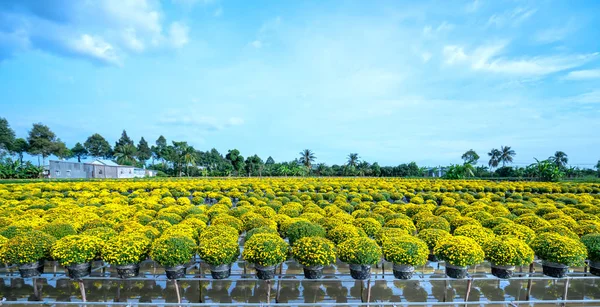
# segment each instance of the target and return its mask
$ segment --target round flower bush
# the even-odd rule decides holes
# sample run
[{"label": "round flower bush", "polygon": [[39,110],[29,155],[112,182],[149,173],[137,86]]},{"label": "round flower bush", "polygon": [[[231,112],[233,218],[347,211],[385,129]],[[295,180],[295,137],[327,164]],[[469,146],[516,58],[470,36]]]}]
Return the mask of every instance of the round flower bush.
[{"label": "round flower bush", "polygon": [[439,229],[444,230],[449,232],[450,230],[450,223],[445,219],[441,217],[437,216],[431,216],[424,219],[417,223],[416,227],[418,230],[431,229]]},{"label": "round flower bush", "polygon": [[454,236],[465,236],[474,239],[481,247],[490,240],[496,237],[492,230],[477,225],[469,224],[470,225],[459,226],[454,232]]},{"label": "round flower bush", "polygon": [[534,231],[528,227],[523,225],[517,224],[512,224],[504,223],[500,224],[493,228],[493,232],[497,235],[501,236],[504,235],[510,235],[522,240],[528,244],[530,244],[536,236]]},{"label": "round flower bush", "polygon": [[382,227],[380,223],[376,220],[373,218],[358,218],[354,220],[353,225],[360,228],[364,230],[364,231],[369,237],[373,237]]},{"label": "round flower bush", "polygon": [[137,264],[146,259],[148,255],[151,243],[151,241],[144,235],[137,233],[132,233],[130,234],[120,234],[113,237],[104,244],[101,251],[101,256],[104,261],[112,265],[122,266],[121,265]]},{"label": "round flower bush", "polygon": [[211,224],[212,226],[225,225],[231,227],[235,229],[240,233],[243,229],[243,222],[239,219],[235,217],[228,215],[217,215],[212,221],[211,219]]},{"label": "round flower bush", "polygon": [[288,255],[289,245],[280,237],[274,234],[260,233],[252,236],[249,240],[245,242],[242,256],[244,260],[264,267],[276,265],[286,260]]},{"label": "round flower bush", "polygon": [[346,240],[338,245],[338,255],[340,260],[349,264],[372,265],[378,263],[382,255],[381,249],[374,240],[364,237],[355,237]]},{"label": "round flower bush", "polygon": [[554,233],[543,233],[534,239],[531,245],[537,256],[541,259],[550,262],[561,264],[568,266],[573,266],[582,265],[587,257],[587,250],[585,245],[578,240],[576,240]]},{"label": "round flower bush", "polygon": [[375,239],[377,243],[381,246],[382,242],[386,240],[397,237],[408,235],[410,235],[410,234],[407,230],[400,228],[394,228],[382,227],[375,235]]},{"label": "round flower bush", "polygon": [[504,266],[518,266],[527,265],[533,262],[534,258],[534,251],[523,241],[511,236],[498,236],[493,238],[486,243],[483,248],[485,254],[485,258],[493,264]]},{"label": "round flower bush", "polygon": [[294,245],[295,241],[304,237],[325,237],[326,233],[324,228],[317,224],[301,220],[294,223],[289,226],[286,231],[286,236],[289,240],[290,245]]},{"label": "round flower bush", "polygon": [[352,225],[345,224],[334,228],[328,232],[327,237],[337,245],[338,245],[347,240],[351,238],[363,237],[367,236],[365,232],[360,228],[356,227]]},{"label": "round flower bush", "polygon": [[447,237],[434,248],[434,254],[441,259],[452,265],[462,267],[473,265],[480,263],[484,260],[484,252],[478,243],[474,240],[470,238],[462,236]]},{"label": "round flower bush", "polygon": [[588,252],[588,259],[591,261],[596,262],[600,262],[600,233],[595,233],[593,234],[588,234],[581,237],[581,242],[585,245]]},{"label": "round flower bush", "polygon": [[78,234],[74,227],[70,224],[62,223],[53,223],[43,226],[40,230],[56,238],[57,240],[70,235],[74,235]]},{"label": "round flower bush", "polygon": [[253,235],[261,233],[266,233],[278,235],[278,234],[277,230],[270,227],[257,227],[259,228],[254,228],[245,233],[244,241],[248,241]]},{"label": "round flower bush", "polygon": [[447,231],[439,229],[424,229],[418,233],[417,237],[422,240],[426,243],[430,251],[434,251],[433,250],[439,242],[443,241],[447,238],[451,237],[452,235]]},{"label": "round flower bush", "polygon": [[201,241],[211,239],[215,237],[219,237],[225,240],[233,240],[237,242],[238,236],[238,231],[234,228],[224,225],[217,225],[215,226],[211,225],[204,229],[197,240]]},{"label": "round flower bush", "polygon": [[87,263],[99,257],[104,244],[104,242],[99,238],[93,236],[81,235],[70,235],[62,238],[54,243],[51,252],[52,258],[57,260],[61,265],[68,266],[76,264],[80,264]]},{"label": "round flower bush", "polygon": [[8,240],[2,245],[0,245],[0,253],[2,258],[2,262],[18,265],[27,264],[50,258],[50,254],[51,248],[56,239],[48,234],[34,230],[20,234]]},{"label": "round flower bush", "polygon": [[236,261],[240,254],[239,250],[239,246],[237,240],[225,239],[217,237],[201,240],[199,243],[198,254],[202,260],[210,265],[217,266],[217,265],[230,264]]},{"label": "round flower bush", "polygon": [[172,267],[188,263],[191,259],[196,250],[196,244],[193,240],[186,236],[161,236],[152,243],[150,251],[150,257],[160,265],[168,267]]},{"label": "round flower bush", "polygon": [[396,237],[390,240],[384,240],[382,247],[383,255],[386,260],[397,264],[412,265],[410,266],[424,265],[427,261],[429,253],[429,249],[425,242],[415,237],[407,235]]},{"label": "round flower bush", "polygon": [[415,232],[416,232],[416,228],[413,222],[409,219],[400,218],[396,218],[388,221],[384,224],[385,227],[394,228],[401,228],[406,230],[411,234]]},{"label": "round flower bush", "polygon": [[99,227],[95,228],[89,229],[81,233],[82,235],[86,235],[98,237],[104,241],[107,241],[113,237],[117,235],[117,233],[114,229],[106,227]]},{"label": "round flower bush", "polygon": [[305,237],[296,241],[292,247],[292,255],[302,266],[326,266],[336,262],[335,244],[329,240],[319,237]]},{"label": "round flower bush", "polygon": [[548,232],[555,233],[571,238],[577,240],[579,240],[579,236],[568,228],[564,226],[558,225],[555,225],[551,226],[547,226],[539,228],[535,231],[539,234]]}]

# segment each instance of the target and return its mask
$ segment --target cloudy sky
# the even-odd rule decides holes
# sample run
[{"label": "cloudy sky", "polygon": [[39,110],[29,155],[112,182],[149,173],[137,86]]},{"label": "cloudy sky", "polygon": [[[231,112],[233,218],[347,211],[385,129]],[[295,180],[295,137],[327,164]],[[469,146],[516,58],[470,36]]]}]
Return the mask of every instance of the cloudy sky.
[{"label": "cloudy sky", "polygon": [[600,157],[600,28],[599,1],[395,1],[318,1],[134,0],[74,1],[64,0],[0,0],[0,117],[6,117],[19,136],[24,137],[34,121],[48,125],[69,147],[98,132],[114,143],[124,128],[137,142],[142,135],[152,143],[161,133],[169,140],[186,140],[198,150],[239,148],[243,155],[272,156],[277,161],[294,159],[303,148],[313,149],[321,163],[343,163],[349,152],[356,152],[367,161],[390,165],[413,161],[425,165],[458,163],[462,153],[472,147],[483,156],[491,149],[510,144],[517,152],[515,162],[524,165],[563,149],[569,155],[571,164],[595,164]]}]

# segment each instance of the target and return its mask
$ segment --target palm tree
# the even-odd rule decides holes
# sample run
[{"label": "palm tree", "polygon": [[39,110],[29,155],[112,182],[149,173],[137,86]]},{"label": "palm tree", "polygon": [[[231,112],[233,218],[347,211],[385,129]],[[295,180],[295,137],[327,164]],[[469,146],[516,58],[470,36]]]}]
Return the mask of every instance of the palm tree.
[{"label": "palm tree", "polygon": [[561,151],[556,151],[554,155],[550,157],[549,156],[549,160],[553,162],[559,169],[564,169],[566,166],[568,162],[568,158],[567,154]]},{"label": "palm tree", "polygon": [[299,153],[300,155],[301,156],[299,161],[307,168],[309,173],[312,167],[312,161],[313,163],[316,159],[316,157],[313,152],[309,149],[305,149]]},{"label": "palm tree", "polygon": [[501,153],[498,149],[492,149],[488,154],[488,155],[490,158],[488,164],[490,168],[494,168],[497,167],[500,161],[500,157]]},{"label": "palm tree", "polygon": [[503,167],[504,167],[506,163],[511,163],[513,162],[513,158],[516,154],[517,153],[513,150],[512,150],[510,146],[501,146],[500,153],[499,162],[501,162]]},{"label": "palm tree", "polygon": [[357,153],[350,153],[347,158],[347,164],[348,166],[357,167],[359,159],[359,157]]},{"label": "palm tree", "polygon": [[124,145],[120,145],[115,148],[115,152],[114,155],[116,158],[118,164],[125,165],[134,165],[136,161],[135,157],[136,157],[137,148],[134,146],[130,144],[126,144]]},{"label": "palm tree", "polygon": [[183,160],[186,165],[186,169],[188,177],[189,177],[190,172],[189,171],[189,166],[195,166],[196,164],[196,153],[195,149],[191,146],[188,146],[184,149],[183,154]]}]

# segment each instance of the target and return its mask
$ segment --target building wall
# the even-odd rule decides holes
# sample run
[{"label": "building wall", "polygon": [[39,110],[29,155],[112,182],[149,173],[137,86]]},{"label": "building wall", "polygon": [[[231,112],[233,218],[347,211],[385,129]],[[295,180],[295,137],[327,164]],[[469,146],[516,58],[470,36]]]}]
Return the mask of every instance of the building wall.
[{"label": "building wall", "polygon": [[50,178],[90,178],[91,176],[92,170],[90,166],[82,163],[71,162],[61,161],[49,161],[49,174]]},{"label": "building wall", "polygon": [[116,168],[118,169],[117,177],[118,176],[117,178],[134,178],[135,176],[134,171],[134,167],[130,166],[120,166]]},{"label": "building wall", "polygon": [[94,170],[93,174],[94,174],[93,178],[119,178],[117,174],[118,174],[118,172],[117,167],[113,166],[97,165],[93,165]]}]

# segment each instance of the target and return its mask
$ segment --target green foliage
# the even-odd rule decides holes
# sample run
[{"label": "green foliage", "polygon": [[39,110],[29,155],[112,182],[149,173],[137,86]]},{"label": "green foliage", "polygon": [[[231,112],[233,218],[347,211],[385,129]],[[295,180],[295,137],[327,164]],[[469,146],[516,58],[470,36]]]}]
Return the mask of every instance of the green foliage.
[{"label": "green foliage", "polygon": [[243,259],[251,263],[262,266],[271,266],[276,265],[282,262],[287,258],[289,250],[289,246],[280,236],[273,234],[262,233],[253,235],[244,245],[244,249],[242,255]]},{"label": "green foliage", "polygon": [[593,234],[588,234],[581,237],[581,242],[586,246],[588,253],[588,259],[595,262],[599,262],[600,260],[600,233],[595,233]]},{"label": "green foliage", "polygon": [[427,244],[420,239],[409,235],[399,236],[389,240],[384,240],[382,245],[383,255],[386,260],[398,264],[417,266],[418,265],[424,265],[427,261],[429,250]]},{"label": "green foliage", "polygon": [[321,265],[326,266],[335,263],[336,257],[335,246],[333,242],[321,237],[304,237],[295,242],[292,248],[292,255],[301,265],[308,266],[312,266]]},{"label": "green foliage", "polygon": [[305,221],[302,220],[295,222],[289,226],[286,230],[285,235],[289,239],[290,245],[294,245],[295,241],[300,239],[304,237],[325,237],[326,233],[325,229],[320,225]]},{"label": "green foliage", "polygon": [[152,243],[150,253],[150,257],[162,266],[173,266],[182,265],[188,263],[191,259],[196,250],[196,244],[193,240],[186,236],[161,236]]},{"label": "green foliage", "polygon": [[120,265],[137,264],[146,259],[152,242],[147,237],[137,233],[132,233],[130,234],[122,234],[113,237],[105,243],[101,251],[102,259],[106,262],[113,265]]},{"label": "green foliage", "polygon": [[430,250],[430,251],[434,251],[433,250],[440,241],[444,241],[447,238],[451,237],[451,234],[447,231],[440,229],[424,229],[418,233],[417,237],[425,242]]},{"label": "green foliage", "polygon": [[470,238],[462,236],[452,236],[445,239],[437,244],[434,250],[434,254],[441,259],[452,265],[459,266],[468,266],[480,263],[484,260],[484,252],[478,243],[474,240]]},{"label": "green foliage", "polygon": [[104,243],[100,238],[92,236],[82,235],[73,235],[64,237],[53,244],[51,252],[52,258],[58,260],[62,265],[67,266],[75,264],[80,264],[89,262],[100,257],[100,253]]},{"label": "green foliage", "polygon": [[381,259],[382,253],[381,249],[373,239],[358,237],[347,239],[347,240],[338,245],[338,255],[340,260],[346,263],[350,264],[373,265],[377,263]]},{"label": "green foliage", "polygon": [[486,259],[492,263],[497,265],[518,266],[527,265],[533,262],[534,258],[534,251],[523,241],[510,236],[498,236],[488,241],[483,247]]},{"label": "green foliage", "polygon": [[77,234],[77,232],[73,227],[71,224],[65,223],[53,223],[43,226],[40,230],[52,236],[58,240],[66,236],[73,235]]},{"label": "green foliage", "polygon": [[110,144],[106,140],[106,139],[99,134],[96,133],[89,137],[87,139],[84,144],[85,149],[87,150],[90,156],[98,158],[110,158],[112,155],[112,149]]},{"label": "green foliage", "polygon": [[40,231],[33,230],[31,231],[25,232],[9,239],[2,247],[1,255],[8,263],[18,265],[32,263],[41,260],[50,258],[50,253],[52,246],[56,240],[54,237]]},{"label": "green foliage", "polygon": [[587,250],[585,245],[580,241],[554,233],[541,233],[531,244],[531,245],[536,254],[540,259],[551,262],[563,264],[569,266],[574,266],[583,265],[584,261],[587,257]]}]

